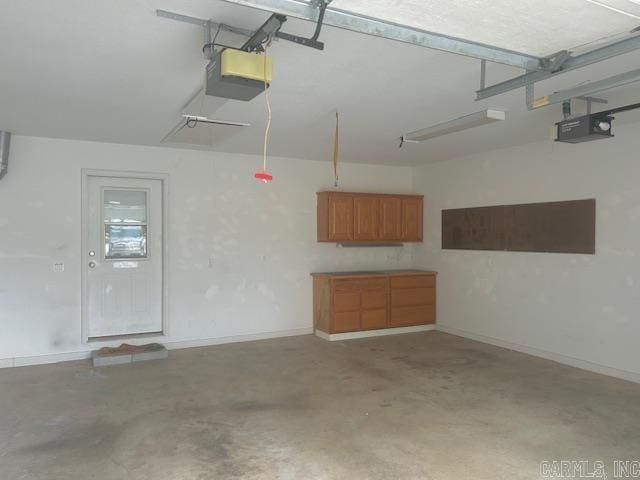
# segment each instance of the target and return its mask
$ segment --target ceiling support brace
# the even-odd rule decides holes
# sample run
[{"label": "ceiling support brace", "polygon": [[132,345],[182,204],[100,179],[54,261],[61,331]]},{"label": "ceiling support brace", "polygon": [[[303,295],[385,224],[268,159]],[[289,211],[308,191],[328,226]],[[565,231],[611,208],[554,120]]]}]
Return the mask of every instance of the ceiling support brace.
[{"label": "ceiling support brace", "polygon": [[315,30],[313,36],[310,38],[306,38],[295,35],[288,34],[284,32],[278,32],[277,36],[282,39],[320,50],[324,50],[324,43],[319,41],[318,40],[324,20],[324,16],[328,5],[332,0],[312,0],[312,5],[316,8],[318,8],[318,17]]},{"label": "ceiling support brace", "polygon": [[563,50],[551,56],[546,59],[548,64],[546,69],[550,72],[554,73],[559,71],[569,58],[572,53],[566,50]]},{"label": "ceiling support brace", "polygon": [[[590,102],[595,100],[590,96],[597,93],[630,84],[640,82],[640,69],[630,71],[609,77],[598,81],[592,82],[544,96],[527,102],[529,109],[534,109],[576,98],[581,98]],[[526,89],[533,89],[533,85],[529,84]]]},{"label": "ceiling support brace", "polygon": [[[504,64],[528,70],[539,70],[545,68],[542,58],[488,45],[396,24],[379,19],[369,17],[329,7],[324,12],[323,24],[356,32],[411,44],[488,61]],[[250,7],[295,18],[317,22],[319,17],[318,3],[299,0],[222,0],[228,3]]]},{"label": "ceiling support brace", "polygon": [[10,147],[11,133],[4,131],[0,131],[0,180],[8,173],[9,155]]},{"label": "ceiling support brace", "polygon": [[225,31],[244,36],[249,38],[240,49],[249,52],[264,52],[263,44],[268,38],[281,39],[320,50],[324,50],[324,43],[318,40],[323,23],[324,13],[328,5],[333,0],[313,0],[318,9],[318,17],[314,34],[311,38],[307,38],[282,32],[279,30],[287,19],[286,15],[274,13],[258,30],[254,31],[214,22],[209,19],[198,18],[163,10],[156,10],[157,16],[202,27],[204,31],[204,44],[203,51],[209,60],[213,60],[214,41],[215,37],[213,32]]},{"label": "ceiling support brace", "polygon": [[485,88],[486,84],[486,60],[481,60],[480,81],[480,89],[481,89]]},{"label": "ceiling support brace", "polygon": [[210,26],[212,30],[218,29],[241,35],[248,36],[253,35],[253,31],[228,25],[221,23],[215,23],[210,20],[193,17],[159,9],[156,12],[157,16],[195,25],[205,28]]},{"label": "ceiling support brace", "polygon": [[245,43],[240,49],[249,52],[264,52],[264,48],[263,44],[278,33],[283,24],[287,20],[285,16],[281,15],[273,14]]},{"label": "ceiling support brace", "polygon": [[528,72],[522,75],[476,91],[476,100],[482,100],[550,78],[556,75],[592,64],[639,49],[640,47],[640,36],[636,35],[610,44],[576,56],[562,52],[558,55],[562,55],[562,62],[553,60],[549,65],[558,70],[543,70],[532,72]]},{"label": "ceiling support brace", "polygon": [[213,31],[224,31],[248,37],[252,37],[255,32],[251,30],[235,27],[221,23],[216,23],[209,19],[204,19],[180,14],[160,9],[156,11],[157,16],[177,21],[202,27],[204,31],[204,41],[205,47],[210,47],[204,49],[206,58],[210,60],[212,59],[213,45]]},{"label": "ceiling support brace", "polygon": [[608,104],[608,101],[600,98],[592,97],[588,96],[586,97],[581,96],[575,98],[586,102],[587,106],[587,114],[591,115],[592,111],[592,103]]}]

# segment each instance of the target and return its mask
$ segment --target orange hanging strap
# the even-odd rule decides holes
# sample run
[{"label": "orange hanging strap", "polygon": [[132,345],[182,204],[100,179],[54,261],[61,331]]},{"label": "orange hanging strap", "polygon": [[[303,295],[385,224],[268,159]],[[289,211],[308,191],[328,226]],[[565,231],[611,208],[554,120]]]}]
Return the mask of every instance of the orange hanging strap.
[{"label": "orange hanging strap", "polygon": [[336,122],[334,142],[333,162],[334,168],[334,187],[338,187],[339,180],[338,175],[338,168],[339,146],[339,116],[336,110]]}]

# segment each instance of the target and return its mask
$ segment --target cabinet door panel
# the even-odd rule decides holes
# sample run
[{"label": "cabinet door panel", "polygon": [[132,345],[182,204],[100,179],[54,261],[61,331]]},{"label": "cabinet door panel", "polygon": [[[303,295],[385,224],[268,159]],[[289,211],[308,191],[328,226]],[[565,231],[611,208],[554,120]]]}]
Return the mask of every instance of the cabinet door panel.
[{"label": "cabinet door panel", "polygon": [[400,197],[392,197],[386,196],[379,199],[379,212],[380,216],[379,227],[379,238],[383,240],[400,241],[402,236],[402,202]]},{"label": "cabinet door panel", "polygon": [[387,291],[366,291],[362,293],[361,301],[363,309],[374,309],[385,308],[387,303]]},{"label": "cabinet door panel", "polygon": [[426,306],[416,306],[392,307],[389,325],[392,327],[396,327],[411,326],[435,323],[435,308],[431,305]]},{"label": "cabinet door panel", "polygon": [[361,316],[361,325],[363,330],[372,329],[381,329],[387,327],[387,309],[379,309],[377,310],[366,310],[362,311]]},{"label": "cabinet door panel", "polygon": [[423,216],[422,207],[423,203],[422,198],[415,197],[417,198],[402,198],[402,240],[407,241],[422,241],[423,233]]},{"label": "cabinet door panel", "polygon": [[331,195],[329,198],[329,239],[337,241],[342,240],[353,240],[353,196],[349,195]]},{"label": "cabinet door panel", "polygon": [[356,292],[354,293],[335,293],[334,300],[334,308],[335,312],[355,311],[360,309],[360,294]]},{"label": "cabinet door panel", "polygon": [[354,239],[359,240],[375,240],[378,236],[378,199],[373,196],[355,196],[353,200],[354,208]]},{"label": "cabinet door panel", "polygon": [[356,331],[360,330],[360,311],[349,312],[335,313],[334,318],[334,332],[338,333]]}]

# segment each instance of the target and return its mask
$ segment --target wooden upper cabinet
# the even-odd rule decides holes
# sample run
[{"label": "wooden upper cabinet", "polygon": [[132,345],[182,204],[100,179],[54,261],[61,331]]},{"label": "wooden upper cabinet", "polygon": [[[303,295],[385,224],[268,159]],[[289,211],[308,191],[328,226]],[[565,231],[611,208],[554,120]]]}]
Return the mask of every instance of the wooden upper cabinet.
[{"label": "wooden upper cabinet", "polygon": [[381,240],[394,241],[400,241],[402,236],[402,224],[401,220],[402,208],[402,201],[400,197],[390,196],[380,197],[379,204],[380,227],[379,230],[380,233],[379,237]]},{"label": "wooden upper cabinet", "polygon": [[318,241],[329,242],[346,242],[354,240],[353,234],[354,230],[354,200],[353,195],[329,192],[318,192],[317,217],[317,229]]},{"label": "wooden upper cabinet", "polygon": [[344,192],[319,192],[317,210],[317,237],[319,242],[358,243],[413,242],[422,241],[423,231],[422,218],[423,196],[409,195],[379,194]]},{"label": "wooden upper cabinet", "polygon": [[354,240],[374,240],[378,239],[378,198],[374,196],[354,196],[353,200],[354,210]]},{"label": "wooden upper cabinet", "polygon": [[406,197],[402,199],[402,241],[408,241],[421,242],[423,239],[423,199],[420,197]]}]

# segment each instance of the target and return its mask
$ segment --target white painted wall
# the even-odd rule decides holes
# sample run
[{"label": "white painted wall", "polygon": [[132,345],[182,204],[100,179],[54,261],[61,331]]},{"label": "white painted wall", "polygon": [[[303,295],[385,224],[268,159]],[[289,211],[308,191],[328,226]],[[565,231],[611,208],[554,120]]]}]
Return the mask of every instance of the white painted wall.
[{"label": "white painted wall", "polygon": [[[253,172],[261,167],[261,158],[227,154],[13,136],[9,173],[0,183],[0,366],[73,358],[102,345],[83,344],[81,334],[80,258],[81,224],[81,168],[89,168],[169,173],[169,330],[165,343],[180,345],[196,344],[229,337],[311,331],[312,315],[311,271],[411,267],[413,247],[393,248],[343,248],[316,242],[316,191],[332,187],[332,165],[328,162],[299,161],[292,159],[270,159],[270,169],[277,179],[267,186],[253,179]],[[365,191],[411,192],[411,170],[407,168],[346,164],[341,166],[341,188]],[[66,264],[64,273],[54,273],[51,266],[58,261]]]},{"label": "white painted wall", "polygon": [[[261,158],[193,151],[14,136],[9,173],[0,183],[0,366],[77,358],[102,345],[82,343],[80,309],[80,189],[82,168],[130,170],[170,174],[169,331],[164,343],[180,346],[311,330],[311,270],[423,267],[439,270],[438,322],[442,328],[563,360],[575,359],[581,365],[602,366],[640,376],[640,319],[640,186],[640,163],[637,159],[636,125],[618,126],[614,139],[576,146],[543,142],[419,167],[414,169],[347,164],[341,167],[342,188],[366,191],[423,193],[425,197],[425,243],[414,247],[345,249],[315,242],[315,192],[332,186],[331,163],[272,158],[270,166],[277,180],[269,186],[254,181],[252,174],[261,165]],[[445,251],[440,250],[440,211],[444,208],[589,198],[597,198],[597,252],[596,256],[501,252]],[[58,261],[66,264],[64,273],[54,273],[51,266]]]},{"label": "white painted wall", "polygon": [[[501,344],[586,367],[630,378],[625,372],[632,372],[640,380],[640,231],[640,161],[638,157],[638,124],[617,127],[615,139],[576,145],[559,144],[547,141],[414,168],[414,190],[425,195],[425,242],[416,254],[416,264],[438,270],[438,323],[446,330]],[[449,208],[576,199],[597,198],[597,255],[585,255],[441,250],[441,210]],[[620,371],[614,372],[596,366],[610,367]]]}]

